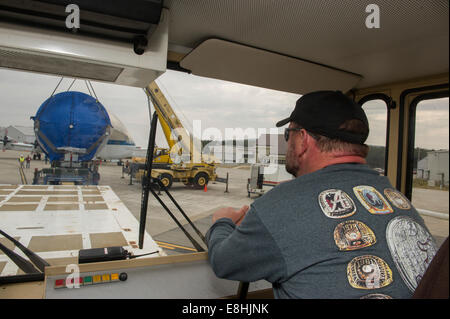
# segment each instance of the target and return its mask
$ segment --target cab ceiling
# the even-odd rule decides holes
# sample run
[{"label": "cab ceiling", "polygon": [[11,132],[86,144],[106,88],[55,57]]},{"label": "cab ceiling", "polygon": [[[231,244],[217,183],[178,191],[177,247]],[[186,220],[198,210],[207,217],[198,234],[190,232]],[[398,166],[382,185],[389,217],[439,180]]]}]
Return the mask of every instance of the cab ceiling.
[{"label": "cab ceiling", "polygon": [[[449,55],[449,2],[445,0],[424,1],[420,0],[399,1],[379,0],[375,2],[380,7],[380,29],[368,29],[365,23],[367,15],[366,6],[375,1],[342,0],[338,1],[320,0],[185,0],[166,0],[163,5],[170,10],[169,41],[169,59],[180,63],[182,67],[190,66],[193,74],[211,76],[207,70],[216,68],[218,64],[224,63],[220,53],[216,53],[215,59],[206,61],[202,67],[193,63],[186,63],[190,55],[202,55],[201,44],[210,39],[219,39],[229,43],[246,46],[273,54],[308,62],[360,77],[353,87],[362,88],[426,76],[448,73]],[[290,83],[278,83],[283,80],[276,76],[270,85],[271,71],[277,66],[261,64],[255,67],[267,70],[266,75],[268,82],[263,86],[299,93],[304,93],[300,86],[293,89]],[[211,77],[255,85],[257,78],[243,81],[233,68],[227,73],[227,67],[223,67]],[[244,58],[225,62],[238,64],[252,58],[253,50],[247,50],[250,55]],[[293,77],[287,77],[291,82]]]}]

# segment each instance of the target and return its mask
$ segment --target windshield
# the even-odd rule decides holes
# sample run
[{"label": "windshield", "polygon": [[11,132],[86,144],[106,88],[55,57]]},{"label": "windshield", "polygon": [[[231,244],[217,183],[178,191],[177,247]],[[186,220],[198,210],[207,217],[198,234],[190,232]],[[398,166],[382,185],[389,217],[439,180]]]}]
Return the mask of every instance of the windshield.
[{"label": "windshield", "polygon": [[[4,98],[0,120],[0,136],[4,142],[0,157],[0,210],[2,218],[2,230],[53,265],[77,264],[78,252],[82,249],[122,246],[137,255],[158,250],[160,256],[189,253],[207,249],[202,238],[212,224],[211,215],[214,211],[231,203],[235,208],[253,203],[253,195],[260,195],[282,181],[292,178],[284,169],[286,149],[281,129],[274,128],[276,122],[290,115],[299,95],[199,77],[169,70],[156,81],[177,118],[202,153],[215,156],[211,171],[200,161],[193,163],[195,170],[186,162],[177,162],[170,150],[160,120],[157,126],[155,142],[158,150],[153,166],[152,177],[161,181],[170,193],[165,197],[160,188],[149,194],[145,222],[141,219],[143,212],[143,186],[145,182],[147,149],[149,144],[150,119],[156,110],[142,89],[102,83],[0,69],[0,78],[4,80],[0,92]],[[51,162],[49,154],[57,151],[42,146],[43,137],[35,118],[39,108],[49,97],[56,85],[58,89],[53,95],[66,91],[80,92],[89,97],[95,96],[93,108],[97,99],[112,120],[96,155],[90,161],[80,161],[77,152],[65,152],[61,160]],[[381,100],[364,104],[372,130],[368,141],[371,148],[370,158],[378,160],[368,164],[384,175],[386,127],[386,107]],[[0,251],[0,272],[2,276],[21,274],[22,270],[16,265],[12,265],[6,255]],[[15,245],[4,236],[0,236],[0,243],[13,251]],[[266,179],[260,179],[256,173],[265,169]],[[145,235],[139,234],[140,223],[145,223]],[[255,171],[251,167],[259,163],[266,164]],[[204,171],[202,176],[193,174],[199,169]],[[174,142],[179,141],[175,133],[171,132]],[[64,129],[54,127],[61,134],[65,134]],[[26,96],[21,88],[28,87]],[[144,236],[141,243],[138,236]]]}]

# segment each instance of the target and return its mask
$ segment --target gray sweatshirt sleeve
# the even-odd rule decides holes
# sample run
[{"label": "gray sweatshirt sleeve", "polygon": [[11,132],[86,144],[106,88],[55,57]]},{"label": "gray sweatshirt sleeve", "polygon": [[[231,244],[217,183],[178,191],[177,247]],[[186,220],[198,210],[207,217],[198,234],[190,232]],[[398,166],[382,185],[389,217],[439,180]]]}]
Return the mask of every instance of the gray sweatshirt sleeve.
[{"label": "gray sweatshirt sleeve", "polygon": [[207,237],[209,253],[209,261],[216,275],[221,278],[240,281],[251,282],[263,279],[273,283],[281,281],[286,278],[286,264],[279,248],[271,235],[260,219],[254,207],[252,207],[247,214],[240,226],[236,226],[229,218],[221,218],[214,223],[207,233]]}]

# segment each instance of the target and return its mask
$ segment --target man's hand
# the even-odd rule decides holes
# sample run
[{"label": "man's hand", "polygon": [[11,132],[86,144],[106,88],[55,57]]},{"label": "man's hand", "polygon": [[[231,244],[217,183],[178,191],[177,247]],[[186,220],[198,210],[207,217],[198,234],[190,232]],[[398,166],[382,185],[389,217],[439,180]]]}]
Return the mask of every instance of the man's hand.
[{"label": "man's hand", "polygon": [[245,216],[249,208],[249,206],[248,205],[244,205],[241,209],[237,210],[231,207],[228,207],[222,208],[217,211],[213,214],[213,223],[215,223],[218,219],[223,218],[230,218],[236,225],[240,225],[240,224]]}]

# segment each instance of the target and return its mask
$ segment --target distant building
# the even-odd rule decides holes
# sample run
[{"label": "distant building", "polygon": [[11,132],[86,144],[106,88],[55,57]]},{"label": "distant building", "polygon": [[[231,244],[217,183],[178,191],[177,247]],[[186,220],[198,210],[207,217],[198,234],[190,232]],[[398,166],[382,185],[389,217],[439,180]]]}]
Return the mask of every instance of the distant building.
[{"label": "distant building", "polygon": [[417,167],[417,173],[416,177],[422,179],[432,181],[432,182],[441,184],[442,183],[447,186],[449,185],[449,150],[438,150],[436,151],[429,151],[426,157],[419,161]]},{"label": "distant building", "polygon": [[270,155],[270,161],[276,160],[276,162],[280,163],[284,162],[287,149],[287,145],[283,134],[263,134],[257,139],[238,140],[216,141],[209,141],[202,149],[203,154],[213,154],[217,159],[223,163],[249,163],[251,164],[259,162],[267,163]]},{"label": "distant building", "polygon": [[287,142],[285,141],[284,134],[261,134],[257,141],[259,156],[263,153],[267,156],[271,155],[276,156],[285,156],[287,151]]},{"label": "distant building", "polygon": [[223,163],[256,163],[256,149],[254,139],[252,143],[251,141],[246,147],[244,140],[238,140],[234,146],[233,141],[221,142],[212,142],[202,149],[202,154],[211,154]]},{"label": "distant building", "polygon": [[7,131],[7,133],[8,137],[13,140],[18,142],[25,143],[34,143],[35,139],[35,135],[33,127],[22,126],[16,125],[11,125],[6,128],[2,128],[0,131],[0,136],[3,137]]}]

